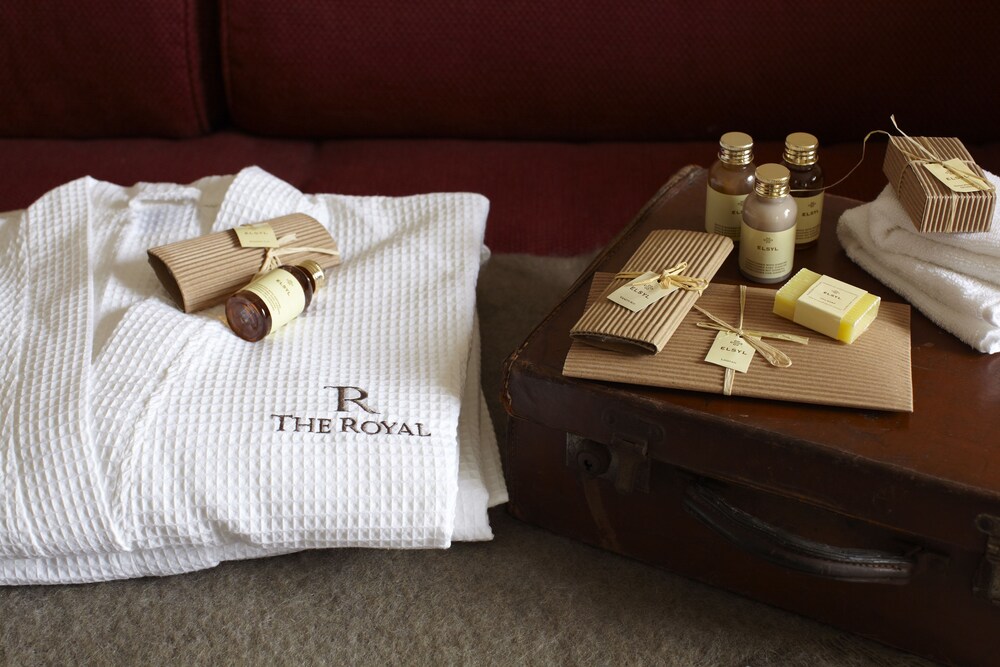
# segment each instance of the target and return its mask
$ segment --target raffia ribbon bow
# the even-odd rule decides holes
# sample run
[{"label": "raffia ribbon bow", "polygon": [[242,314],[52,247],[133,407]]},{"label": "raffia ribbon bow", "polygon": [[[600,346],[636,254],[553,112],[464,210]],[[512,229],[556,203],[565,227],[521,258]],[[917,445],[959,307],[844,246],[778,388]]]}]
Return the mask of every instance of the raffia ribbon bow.
[{"label": "raffia ribbon bow", "polygon": [[[767,360],[770,365],[782,368],[786,368],[792,366],[792,360],[783,352],[772,345],[760,339],[765,338],[783,340],[800,344],[808,344],[808,338],[801,336],[780,332],[763,332],[743,328],[746,297],[746,285],[740,285],[740,305],[738,326],[734,326],[715,316],[697,305],[692,306],[713,322],[696,322],[697,327],[719,331],[725,331],[735,334],[744,340]],[[735,372],[733,368],[726,368],[725,378],[723,390],[724,395],[731,396]]]},{"label": "raffia ribbon bow", "polygon": [[[908,135],[900,129],[893,114],[890,118],[894,126],[911,149],[907,150],[901,144],[900,151],[907,159],[907,167],[911,168],[923,164],[938,164],[945,169],[971,186],[981,190],[985,185],[988,190],[994,189],[992,185],[975,175],[958,169],[952,164],[948,164],[948,160],[937,155],[931,150]],[[958,160],[959,162],[970,165],[975,165],[975,161],[967,160]],[[902,182],[902,173],[899,181]]]},{"label": "raffia ribbon bow", "polygon": [[307,253],[314,253],[334,256],[339,260],[340,255],[339,250],[309,246],[288,246],[296,240],[296,233],[290,233],[278,239],[278,243],[276,247],[267,248],[263,258],[262,264],[250,282],[283,265],[287,257],[298,254]]},{"label": "raffia ribbon bow", "polygon": [[[924,146],[901,130],[893,114],[889,118],[901,137],[912,147],[910,151],[900,145],[899,150],[908,161],[900,173],[900,177],[895,185],[898,193],[907,169],[926,164],[936,163],[972,186],[989,191],[995,191],[994,186],[990,182],[955,168],[953,164],[946,164],[947,160],[941,158],[928,148]],[[813,193],[834,188],[844,181],[859,168],[864,161],[867,148],[867,143],[873,135],[883,135],[890,138],[896,136],[886,131],[877,129],[867,133],[862,142],[862,152],[860,160],[842,177],[834,183],[825,186],[821,188],[792,188],[791,193]],[[952,219],[949,223],[949,229],[953,226],[955,210],[955,198],[951,197],[951,215]],[[975,165],[975,161],[965,160],[958,160],[964,164]]]},{"label": "raffia ribbon bow", "polygon": [[[900,142],[899,149],[907,161],[900,174],[895,191],[900,192],[903,179],[907,169],[913,169],[921,165],[937,164],[972,187],[979,190],[994,191],[993,185],[975,175],[959,169],[948,160],[937,155],[933,151],[905,133],[899,127],[893,115],[889,117],[905,142]],[[957,212],[958,197],[954,193],[948,198],[949,204],[949,218],[944,231],[949,232],[954,229]],[[975,161],[958,159],[957,162],[968,165],[975,165]]]},{"label": "raffia ribbon bow", "polygon": [[[677,288],[689,291],[703,292],[709,285],[709,281],[705,279],[683,275],[682,272],[687,269],[688,263],[682,261],[673,267],[662,270],[657,276],[633,283],[639,285],[658,283],[664,289]],[[620,272],[615,275],[615,279],[625,279],[632,280],[650,272],[648,271],[633,271],[629,272]]]}]

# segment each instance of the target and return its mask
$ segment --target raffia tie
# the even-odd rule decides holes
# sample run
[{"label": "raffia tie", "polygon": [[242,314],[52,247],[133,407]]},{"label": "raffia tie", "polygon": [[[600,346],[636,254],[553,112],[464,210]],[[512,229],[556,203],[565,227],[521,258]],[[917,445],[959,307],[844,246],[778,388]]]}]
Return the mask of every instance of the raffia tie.
[{"label": "raffia tie", "polygon": [[[939,156],[927,147],[908,135],[900,129],[893,115],[889,117],[893,124],[911,150],[907,150],[903,145],[899,146],[900,151],[908,161],[900,173],[899,179],[896,185],[896,191],[900,193],[903,178],[908,168],[915,168],[920,165],[933,164],[938,164],[949,172],[973,187],[980,189],[983,181],[958,169],[952,164],[947,164],[946,159]],[[951,232],[954,228],[957,211],[958,198],[954,193],[948,198],[949,204],[949,218],[944,231]],[[975,162],[971,160],[958,160],[965,164],[975,166]],[[993,191],[993,186],[987,182],[988,190]]]},{"label": "raffia tie", "polygon": [[[889,116],[893,125],[899,133],[916,151],[909,151],[900,145],[900,151],[907,159],[907,163],[901,171],[898,181],[895,185],[898,193],[907,168],[914,168],[919,165],[937,163],[966,182],[978,186],[979,184],[971,180],[969,175],[957,170],[953,165],[949,165],[942,159],[900,129],[893,114]],[[821,188],[790,189],[791,193],[814,193],[827,190],[837,186],[844,181],[864,162],[868,140],[875,135],[884,135],[891,138],[895,135],[883,130],[872,130],[866,134],[862,142],[862,151],[860,160],[842,177],[834,183]],[[956,211],[956,197],[950,197],[950,218],[948,226],[949,231],[953,228]],[[975,165],[975,161],[961,160],[964,164]],[[993,184],[984,181],[990,191],[994,190]]]},{"label": "raffia tie", "polygon": [[313,253],[329,255],[340,258],[339,250],[331,250],[326,248],[307,246],[288,246],[296,240],[296,234],[292,233],[279,238],[277,247],[267,248],[263,258],[262,264],[251,281],[283,265],[286,257],[304,253]]},{"label": "raffia tie", "polygon": [[[908,159],[907,167],[923,164],[938,163],[947,170],[971,186],[979,188],[981,180],[962,171],[949,164],[945,164],[946,159],[939,156],[931,150],[903,132],[899,127],[893,115],[890,119],[897,130],[910,146],[917,150],[909,151],[900,146],[901,153]],[[973,160],[958,160],[966,164],[975,165]]]},{"label": "raffia tie", "polygon": [[[688,266],[688,262],[681,262],[673,267],[663,270],[656,276],[633,283],[639,285],[658,283],[664,289],[677,288],[689,291],[703,292],[709,284],[708,280],[681,274]],[[650,272],[648,271],[633,271],[629,272],[620,272],[615,275],[615,279],[625,279],[632,280]]]},{"label": "raffia tie", "polygon": [[[735,334],[744,340],[767,360],[770,365],[782,368],[786,368],[792,366],[792,360],[784,353],[772,345],[760,339],[765,338],[778,339],[805,345],[809,338],[781,332],[763,332],[743,328],[746,297],[746,285],[740,285],[740,305],[738,326],[733,326],[697,305],[692,306],[710,319],[712,323],[704,322],[696,323],[697,327],[719,331],[725,331]],[[723,392],[726,396],[731,395],[735,374],[734,368],[726,368]]]}]

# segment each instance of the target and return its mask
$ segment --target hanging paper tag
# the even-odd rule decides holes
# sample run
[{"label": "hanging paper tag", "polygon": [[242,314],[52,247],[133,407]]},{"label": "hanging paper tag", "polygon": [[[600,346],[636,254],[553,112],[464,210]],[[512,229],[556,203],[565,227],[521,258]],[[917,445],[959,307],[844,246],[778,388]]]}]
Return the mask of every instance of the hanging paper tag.
[{"label": "hanging paper tag", "polygon": [[634,312],[639,312],[662,298],[677,290],[677,286],[672,285],[668,288],[664,288],[657,280],[643,284],[637,284],[655,278],[659,275],[655,272],[647,272],[608,295],[608,299]]},{"label": "hanging paper tag", "polygon": [[[991,185],[974,173],[963,160],[956,158],[940,163],[925,163],[926,168],[939,180],[953,191],[958,192],[973,192],[991,190]],[[958,171],[961,175],[954,173]]]},{"label": "hanging paper tag", "polygon": [[706,362],[735,370],[742,373],[746,373],[755,353],[755,349],[739,336],[734,333],[726,331],[719,331],[705,359]]},{"label": "hanging paper tag", "polygon": [[244,225],[234,228],[234,230],[242,247],[247,248],[274,248],[279,247],[278,241],[275,233],[272,227],[267,223],[259,223],[255,224]]}]

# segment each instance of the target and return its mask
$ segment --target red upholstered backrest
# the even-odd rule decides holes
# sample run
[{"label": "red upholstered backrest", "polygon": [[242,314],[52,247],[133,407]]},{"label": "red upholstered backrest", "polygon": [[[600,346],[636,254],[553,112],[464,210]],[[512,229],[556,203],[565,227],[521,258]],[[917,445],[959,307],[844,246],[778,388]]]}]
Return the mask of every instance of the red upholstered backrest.
[{"label": "red upholstered backrest", "polygon": [[244,130],[265,135],[299,137],[455,137],[596,140],[715,140],[722,132],[740,128],[760,139],[775,139],[794,129],[816,132],[824,142],[858,139],[868,128],[887,128],[890,112],[910,134],[957,135],[970,142],[997,140],[999,50],[993,33],[1000,22],[1000,4],[985,2],[960,5],[928,0],[844,0],[840,2],[701,0],[422,0],[415,2],[356,0],[278,2],[274,0],[13,0],[0,5],[0,136],[89,137],[134,135],[180,137],[206,133],[222,118],[223,70],[231,120]]},{"label": "red upholstered backrest", "polygon": [[425,136],[558,139],[715,139],[724,131],[741,128],[759,138],[780,138],[791,129],[817,132],[825,141],[860,138],[870,128],[889,128],[888,116],[895,112],[904,130],[914,134],[957,134],[970,141],[996,137],[998,52],[993,33],[1000,24],[995,3],[965,5],[917,0],[815,2],[710,0],[464,0],[293,2],[266,0],[221,0],[223,60],[231,117],[240,128],[256,133],[287,136]]},{"label": "red upholstered backrest", "polygon": [[218,61],[216,5],[211,0],[11,0],[0,4],[0,136],[15,137],[189,136],[206,133],[223,105]]}]

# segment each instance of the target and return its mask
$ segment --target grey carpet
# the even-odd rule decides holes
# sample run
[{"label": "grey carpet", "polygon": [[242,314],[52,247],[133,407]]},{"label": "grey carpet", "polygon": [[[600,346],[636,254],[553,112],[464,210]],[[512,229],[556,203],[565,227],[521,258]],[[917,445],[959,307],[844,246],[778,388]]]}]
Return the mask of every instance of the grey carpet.
[{"label": "grey carpet", "polygon": [[[0,665],[140,664],[145,665],[383,665],[592,665],[765,666],[898,666],[931,664],[791,614],[556,536],[512,519],[499,507],[490,513],[497,539],[490,543],[458,544],[445,551],[326,550],[253,561],[226,563],[212,570],[180,576],[73,586],[0,588]],[[479,290],[483,337],[484,388],[500,435],[504,424],[498,400],[500,362],[559,298],[588,261],[585,257],[559,259],[504,255],[494,257],[484,269]]]}]

